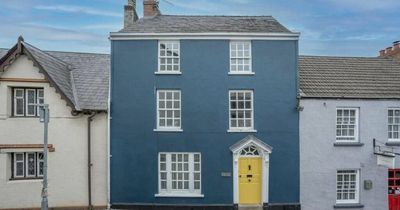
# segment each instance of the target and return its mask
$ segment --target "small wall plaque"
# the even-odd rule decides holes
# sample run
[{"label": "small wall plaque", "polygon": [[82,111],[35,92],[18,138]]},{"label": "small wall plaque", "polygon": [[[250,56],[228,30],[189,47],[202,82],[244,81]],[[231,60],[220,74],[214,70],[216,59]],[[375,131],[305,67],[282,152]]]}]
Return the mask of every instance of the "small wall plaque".
[{"label": "small wall plaque", "polygon": [[364,189],[367,190],[371,190],[373,186],[373,182],[370,180],[364,180]]},{"label": "small wall plaque", "polygon": [[231,173],[229,172],[221,172],[221,176],[224,177],[231,177]]}]

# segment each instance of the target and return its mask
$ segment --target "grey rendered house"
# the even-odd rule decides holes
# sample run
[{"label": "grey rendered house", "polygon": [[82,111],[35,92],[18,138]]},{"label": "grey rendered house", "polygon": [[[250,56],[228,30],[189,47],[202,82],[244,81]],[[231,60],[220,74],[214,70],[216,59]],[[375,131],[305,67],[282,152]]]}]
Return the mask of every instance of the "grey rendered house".
[{"label": "grey rendered house", "polygon": [[373,139],[383,146],[395,146],[399,142],[400,110],[400,64],[392,58],[331,57],[307,56],[300,56],[299,60],[301,97],[300,102],[300,166],[300,198],[303,210],[330,209],[342,209],[346,208],[372,210],[383,210],[388,209],[388,168],[377,164],[377,158],[374,154]]}]

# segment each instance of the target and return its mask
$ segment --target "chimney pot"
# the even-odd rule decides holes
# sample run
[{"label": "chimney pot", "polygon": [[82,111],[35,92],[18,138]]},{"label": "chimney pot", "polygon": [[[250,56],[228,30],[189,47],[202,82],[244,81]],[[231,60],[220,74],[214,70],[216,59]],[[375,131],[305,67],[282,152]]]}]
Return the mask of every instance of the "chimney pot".
[{"label": "chimney pot", "polygon": [[388,57],[398,59],[400,59],[400,40],[398,41],[393,42],[393,46],[387,48],[380,51],[379,52],[379,57]]},{"label": "chimney pot", "polygon": [[138,16],[136,10],[136,0],[128,0],[128,4],[124,6],[124,28],[125,28],[130,25],[131,25],[138,20]]},{"label": "chimney pot", "polygon": [[393,44],[393,49],[395,50],[400,49],[400,41],[395,41]]},{"label": "chimney pot", "polygon": [[392,47],[387,47],[386,50],[386,54],[387,54],[391,53],[392,49]]},{"label": "chimney pot", "polygon": [[143,3],[143,16],[146,17],[152,17],[161,14],[160,9],[159,11],[158,1],[156,0],[144,0]]},{"label": "chimney pot", "polygon": [[385,50],[380,50],[379,53],[380,53],[380,57],[384,57],[385,55]]}]

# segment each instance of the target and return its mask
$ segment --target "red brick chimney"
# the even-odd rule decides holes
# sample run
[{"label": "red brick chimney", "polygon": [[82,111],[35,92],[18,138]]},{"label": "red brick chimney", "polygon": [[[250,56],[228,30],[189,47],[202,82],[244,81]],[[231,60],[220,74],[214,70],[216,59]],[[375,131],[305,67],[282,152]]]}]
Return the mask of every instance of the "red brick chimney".
[{"label": "red brick chimney", "polygon": [[136,21],[138,20],[138,16],[136,10],[136,0],[128,0],[128,4],[124,6],[124,26],[125,28],[130,25],[131,25]]},{"label": "red brick chimney", "polygon": [[387,47],[387,48],[380,51],[379,52],[379,57],[391,57],[400,59],[400,41],[395,41],[397,42],[393,42],[393,47]]},{"label": "red brick chimney", "polygon": [[153,17],[161,14],[158,4],[158,0],[144,0],[143,3],[143,16],[146,17]]}]

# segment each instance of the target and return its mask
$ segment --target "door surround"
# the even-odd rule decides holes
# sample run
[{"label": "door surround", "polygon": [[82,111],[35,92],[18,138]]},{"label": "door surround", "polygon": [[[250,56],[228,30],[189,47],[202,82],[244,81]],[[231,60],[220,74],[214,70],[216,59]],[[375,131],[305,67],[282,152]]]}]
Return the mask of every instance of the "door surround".
[{"label": "door surround", "polygon": [[239,204],[239,167],[238,169],[239,162],[239,158],[243,156],[241,152],[244,148],[252,146],[256,148],[259,154],[262,159],[262,177],[261,181],[262,185],[261,194],[261,199],[262,203],[268,203],[269,199],[269,156],[272,152],[272,147],[252,135],[248,135],[248,136],[231,146],[230,149],[232,151],[233,169],[233,200],[234,204]]}]

